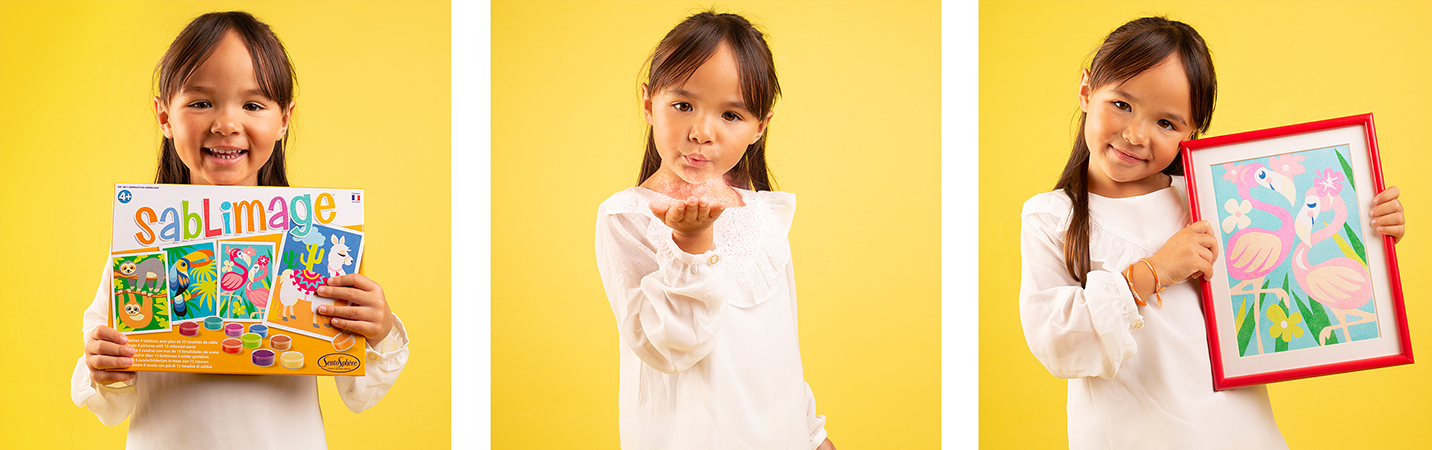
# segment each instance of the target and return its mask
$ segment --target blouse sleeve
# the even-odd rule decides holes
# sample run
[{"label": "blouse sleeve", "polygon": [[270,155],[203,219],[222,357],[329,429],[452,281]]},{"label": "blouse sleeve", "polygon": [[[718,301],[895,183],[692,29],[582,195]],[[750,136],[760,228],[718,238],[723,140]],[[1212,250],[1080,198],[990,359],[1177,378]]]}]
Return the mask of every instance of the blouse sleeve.
[{"label": "blouse sleeve", "polygon": [[1027,211],[1022,218],[1021,245],[1022,277],[1020,295],[1021,320],[1027,343],[1035,357],[1055,376],[1061,378],[1092,377],[1114,378],[1122,362],[1136,354],[1137,348],[1132,332],[1143,324],[1126,281],[1118,268],[1103,267],[1097,260],[1086,277],[1086,284],[1084,288],[1068,274],[1064,264],[1062,219],[1046,212],[1031,213]]},{"label": "blouse sleeve", "polygon": [[664,373],[678,373],[694,365],[711,352],[723,321],[720,311],[724,301],[723,269],[718,248],[697,256],[682,251],[670,237],[671,230],[647,214],[630,211],[608,211],[608,204],[599,209],[596,234],[596,253],[599,271],[616,320],[622,342],[647,364]]},{"label": "blouse sleeve", "polygon": [[[138,398],[134,384],[138,377],[126,382],[103,385],[94,382],[82,352],[72,375],[71,388],[72,401],[76,406],[87,407],[105,426],[113,426],[122,422],[134,411]],[[107,324],[108,309],[107,294],[109,287],[108,264],[101,272],[101,281],[92,304],[84,311],[82,333],[82,342],[87,345],[89,338],[96,327]]]},{"label": "blouse sleeve", "polygon": [[346,406],[354,413],[359,413],[377,404],[393,386],[405,366],[409,356],[408,341],[405,328],[401,320],[394,314],[395,323],[389,334],[382,340],[365,349],[365,356],[368,361],[363,376],[334,376],[337,389]]},{"label": "blouse sleeve", "polygon": [[810,448],[814,450],[828,437],[828,433],[824,426],[827,419],[825,415],[816,414],[816,403],[812,392],[808,383],[806,383],[807,403],[807,414],[809,430],[809,438]]}]

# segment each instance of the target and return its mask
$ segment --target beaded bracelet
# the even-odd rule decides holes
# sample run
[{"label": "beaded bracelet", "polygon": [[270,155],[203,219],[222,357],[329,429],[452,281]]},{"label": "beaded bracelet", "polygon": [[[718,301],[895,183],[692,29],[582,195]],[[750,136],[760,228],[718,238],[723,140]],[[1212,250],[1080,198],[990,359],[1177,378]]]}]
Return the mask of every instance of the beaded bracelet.
[{"label": "beaded bracelet", "polygon": [[1147,306],[1146,302],[1142,300],[1136,290],[1132,281],[1132,270],[1135,264],[1130,264],[1129,268],[1122,274],[1125,278],[1130,291],[1133,296],[1137,306]]},{"label": "beaded bracelet", "polygon": [[1158,284],[1160,279],[1156,270],[1147,258],[1141,258],[1140,261],[1147,265],[1153,274],[1155,283],[1155,288],[1154,292],[1157,304],[1157,306],[1161,309],[1163,304],[1160,293],[1167,287]]}]

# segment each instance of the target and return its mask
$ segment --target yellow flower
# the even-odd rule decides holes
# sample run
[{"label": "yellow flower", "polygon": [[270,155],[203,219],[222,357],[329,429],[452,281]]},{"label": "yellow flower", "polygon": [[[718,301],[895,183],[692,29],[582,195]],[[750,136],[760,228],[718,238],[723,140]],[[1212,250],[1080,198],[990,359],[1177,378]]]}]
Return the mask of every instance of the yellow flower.
[{"label": "yellow flower", "polygon": [[1304,331],[1302,327],[1298,325],[1302,320],[1301,313],[1294,313],[1290,315],[1286,315],[1280,305],[1276,303],[1267,308],[1267,317],[1273,323],[1269,330],[1270,337],[1277,338],[1282,338],[1285,342],[1289,342],[1294,338],[1301,337]]}]

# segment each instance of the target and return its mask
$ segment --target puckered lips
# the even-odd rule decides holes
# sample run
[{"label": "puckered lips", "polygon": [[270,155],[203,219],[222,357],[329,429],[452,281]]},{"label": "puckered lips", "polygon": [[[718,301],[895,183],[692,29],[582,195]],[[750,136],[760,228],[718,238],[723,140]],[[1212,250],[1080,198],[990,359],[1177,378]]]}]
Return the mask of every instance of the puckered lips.
[{"label": "puckered lips", "polygon": [[684,155],[682,157],[686,164],[696,168],[702,168],[711,163],[710,159],[705,159],[702,155],[695,153],[694,154]]}]

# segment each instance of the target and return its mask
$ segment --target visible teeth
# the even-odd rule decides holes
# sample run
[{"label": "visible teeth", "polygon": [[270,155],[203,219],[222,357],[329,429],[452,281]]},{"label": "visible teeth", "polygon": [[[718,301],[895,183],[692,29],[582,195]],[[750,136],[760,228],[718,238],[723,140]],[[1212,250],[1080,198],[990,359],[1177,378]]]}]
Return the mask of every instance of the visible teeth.
[{"label": "visible teeth", "polygon": [[242,149],[236,149],[222,150],[210,148],[205,148],[205,150],[215,157],[222,159],[234,159],[239,157],[246,151]]}]

